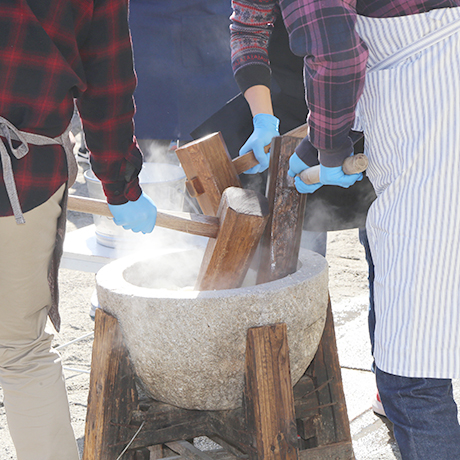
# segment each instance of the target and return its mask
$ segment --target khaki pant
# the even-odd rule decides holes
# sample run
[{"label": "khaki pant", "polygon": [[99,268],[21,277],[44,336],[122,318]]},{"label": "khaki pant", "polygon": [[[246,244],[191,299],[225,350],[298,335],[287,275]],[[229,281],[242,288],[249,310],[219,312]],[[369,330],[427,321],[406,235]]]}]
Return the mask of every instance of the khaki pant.
[{"label": "khaki pant", "polygon": [[16,449],[18,460],[78,460],[79,456],[71,423],[64,378],[59,354],[50,348],[53,336],[44,331],[51,298],[47,278],[50,261],[54,249],[57,221],[61,212],[60,203],[64,190],[63,185],[48,201],[25,214],[25,225],[17,225],[13,216],[0,218],[0,381],[4,394],[4,401],[10,433]]}]

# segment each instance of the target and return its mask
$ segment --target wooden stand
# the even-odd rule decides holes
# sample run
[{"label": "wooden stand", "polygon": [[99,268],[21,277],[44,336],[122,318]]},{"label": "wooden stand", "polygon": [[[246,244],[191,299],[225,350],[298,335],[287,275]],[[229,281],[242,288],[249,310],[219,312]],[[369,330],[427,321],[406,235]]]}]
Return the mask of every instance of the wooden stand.
[{"label": "wooden stand", "polygon": [[[243,408],[231,411],[200,411],[186,410],[152,400],[139,400],[133,371],[117,320],[101,310],[97,310],[83,460],[156,460],[160,458],[200,460],[224,460],[238,458],[253,460],[350,460],[354,457],[338,358],[331,307],[329,302],[325,329],[315,357],[302,378],[292,390],[285,324],[250,329],[248,333],[246,355],[246,380]],[[305,197],[300,197],[285,175],[288,155],[292,154],[300,138],[280,136],[273,141],[269,198],[271,213],[262,247],[268,254],[261,254],[260,283],[277,279],[295,271],[300,243]],[[216,215],[216,204],[226,187],[238,185],[220,180],[224,175],[235,181],[235,167],[225,154],[219,168],[211,168],[212,174],[203,175],[201,171],[211,167],[204,161],[189,163],[195,167],[187,178],[199,187],[204,214]],[[222,450],[202,452],[186,441],[200,436],[207,436],[221,446]],[[205,156],[197,140],[192,146],[202,160]],[[221,141],[215,136],[205,140],[206,144]],[[231,164],[225,173],[225,164]]]},{"label": "wooden stand", "polygon": [[[183,409],[150,399],[139,399],[135,375],[116,319],[100,309],[96,310],[94,343],[83,460],[156,460],[160,458],[199,460],[232,460],[245,457],[251,460],[304,460],[353,459],[352,445],[333,418],[338,415],[346,416],[345,406],[339,404],[330,388],[341,389],[335,380],[333,364],[328,360],[329,352],[322,345],[318,351],[321,370],[310,368],[293,389],[291,382],[286,325],[280,324],[248,329],[247,341],[244,402],[242,408],[229,411],[203,411]],[[187,441],[200,436],[206,436],[218,443],[223,449],[202,452]],[[324,334],[333,332],[330,315]],[[317,381],[319,373],[324,381],[320,386]]]}]

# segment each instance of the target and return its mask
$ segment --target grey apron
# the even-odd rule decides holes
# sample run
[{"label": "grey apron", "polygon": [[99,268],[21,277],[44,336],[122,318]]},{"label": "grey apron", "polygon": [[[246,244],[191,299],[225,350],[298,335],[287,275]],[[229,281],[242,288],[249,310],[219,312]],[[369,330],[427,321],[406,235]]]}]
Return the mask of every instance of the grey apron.
[{"label": "grey apron", "polygon": [[[63,134],[55,138],[39,135],[18,130],[14,125],[4,118],[0,116],[0,135],[4,136],[12,153],[19,160],[29,153],[29,149],[28,144],[37,145],[60,145],[65,149],[68,168],[68,179],[61,205],[62,211],[57,224],[56,240],[55,249],[52,258],[48,275],[48,283],[50,287],[52,302],[48,312],[50,319],[58,332],[60,328],[60,318],[58,310],[59,293],[58,290],[58,272],[60,260],[63,252],[63,245],[65,234],[67,208],[68,188],[72,186],[76,179],[78,167],[75,158],[69,136],[70,129],[70,125]],[[11,160],[4,142],[0,141],[0,156],[2,164],[4,181],[7,192],[13,211],[17,224],[24,224],[25,220],[20,206],[12,168]],[[21,142],[17,148],[13,147],[13,140]]]}]

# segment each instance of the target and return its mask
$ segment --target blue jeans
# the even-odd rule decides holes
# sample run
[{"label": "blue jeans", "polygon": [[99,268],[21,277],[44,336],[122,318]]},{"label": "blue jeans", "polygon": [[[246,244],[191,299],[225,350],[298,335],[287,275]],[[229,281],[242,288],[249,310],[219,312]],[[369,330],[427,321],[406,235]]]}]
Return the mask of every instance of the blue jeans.
[{"label": "blue jeans", "polygon": [[457,416],[457,407],[453,398],[452,385],[451,379],[416,378],[402,377],[386,373],[376,368],[377,385],[387,417],[394,425],[394,434],[403,460],[449,460],[460,459],[460,427]]}]

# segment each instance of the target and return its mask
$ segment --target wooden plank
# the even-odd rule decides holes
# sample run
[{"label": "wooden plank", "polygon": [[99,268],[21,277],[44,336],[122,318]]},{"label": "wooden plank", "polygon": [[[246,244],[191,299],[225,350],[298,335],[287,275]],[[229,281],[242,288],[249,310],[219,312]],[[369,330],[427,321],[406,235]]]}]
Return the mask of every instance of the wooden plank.
[{"label": "wooden plank", "polygon": [[[282,278],[296,271],[306,200],[306,195],[299,194],[295,188],[294,179],[288,176],[289,158],[301,140],[284,135],[273,139],[272,146],[272,155],[269,172],[268,197],[271,215],[261,242],[260,266],[257,280],[258,284]],[[319,348],[311,365],[311,374],[317,390],[308,401],[301,401],[301,407],[297,408],[298,401],[296,401],[296,411],[298,418],[309,417],[319,410],[321,417],[316,427],[318,445],[342,442],[351,442],[351,438],[341,377],[331,308],[329,302],[328,317]]]},{"label": "wooden plank", "polygon": [[260,256],[260,264],[257,281],[260,284],[282,278],[296,271],[306,201],[306,195],[298,193],[295,188],[294,179],[288,176],[289,158],[299,143],[301,139],[285,136],[274,138],[272,144],[272,155],[270,165],[268,183],[268,199],[270,210],[270,217],[261,241]]},{"label": "wooden plank", "polygon": [[[166,443],[178,440],[182,440],[200,436],[207,435],[210,431],[207,425],[203,423],[194,425],[190,425],[190,420],[185,418],[182,422],[176,423],[172,426],[164,426],[158,430],[153,428],[156,424],[153,422],[149,424],[146,422],[141,431],[133,441],[130,447],[132,449],[137,449],[149,446],[153,444]],[[132,430],[132,436],[136,431]],[[128,442],[125,440],[124,445]],[[132,438],[128,438],[129,441]]]},{"label": "wooden plank", "polygon": [[344,442],[323,446],[319,446],[314,448],[303,450],[299,452],[299,460],[354,460],[354,456],[353,449],[351,441],[349,442]]},{"label": "wooden plank", "polygon": [[150,453],[148,449],[144,448],[144,449],[133,451],[135,452],[129,451],[124,454],[125,455],[123,456],[127,458],[127,460],[150,460]]},{"label": "wooden plank", "polygon": [[224,449],[218,449],[220,450],[215,450],[207,451],[207,454],[215,460],[231,460],[244,459],[244,460],[248,458],[247,454],[241,457],[242,456],[236,456]]},{"label": "wooden plank", "polygon": [[289,360],[286,325],[284,323],[271,326],[266,326],[248,329],[245,375],[246,379],[245,396],[245,405],[249,429],[255,430],[258,460],[297,460],[297,433],[294,412],[294,402]]},{"label": "wooden plank", "polygon": [[[247,459],[247,456],[239,457],[237,457],[227,451],[223,449],[216,449],[218,450],[214,450],[204,451],[208,457],[209,456],[212,460],[237,460],[237,458]],[[169,456],[171,457],[166,457],[161,460],[181,460],[185,458],[181,456]]]},{"label": "wooden plank", "polygon": [[[254,434],[248,427],[243,408],[238,408],[238,409],[226,411],[213,411],[211,414],[211,424],[212,434],[218,434],[218,436],[243,453],[252,457],[256,456],[257,452],[255,445],[256,445]],[[211,434],[206,436],[211,438]]]},{"label": "wooden plank", "polygon": [[[183,458],[179,455],[172,455],[170,456],[162,457],[162,460],[180,460]],[[156,460],[154,459],[149,459],[152,460]],[[153,446],[151,447],[155,447],[157,446]],[[150,450],[150,447],[149,448]]]},{"label": "wooden plank", "polygon": [[315,385],[312,379],[308,374],[304,374],[299,380],[294,387],[293,391],[295,400],[299,400],[307,397],[315,391]]},{"label": "wooden plank", "polygon": [[[310,376],[306,372],[294,387],[295,412],[298,425],[299,425],[299,420],[308,419],[318,414],[320,408],[320,404],[318,400],[318,392],[320,388],[318,387]],[[307,438],[299,432],[299,433],[305,440]],[[316,430],[314,434],[316,435]]]},{"label": "wooden plank", "polygon": [[229,443],[220,436],[213,434],[215,435],[211,435],[207,436],[213,441],[218,444],[231,454],[240,459],[247,458],[247,455],[242,452]]},{"label": "wooden plank", "polygon": [[166,444],[170,449],[179,454],[186,459],[191,460],[212,460],[212,458],[189,442],[187,441],[174,441],[166,443]]},{"label": "wooden plank", "polygon": [[236,187],[229,187],[224,191],[218,213],[220,224],[220,230],[216,239],[209,239],[195,287],[196,290],[229,289],[240,287],[246,275],[268,219],[268,206],[266,198],[257,192]]},{"label": "wooden plank", "polygon": [[137,405],[137,393],[134,380],[134,375],[128,353],[124,345],[121,330],[116,319],[101,309],[97,309],[95,319],[94,340],[92,354],[92,359],[85,431],[85,442],[83,456],[83,460],[112,460],[116,459],[125,446],[114,446],[114,441],[118,439],[124,439],[128,437],[126,430],[123,425],[128,423],[131,412]]},{"label": "wooden plank", "polygon": [[164,457],[164,449],[162,444],[158,444],[158,445],[149,446],[148,449],[150,453],[150,455],[149,460],[156,460],[163,459]]},{"label": "wooden plank", "polygon": [[318,400],[319,404],[325,406],[320,411],[322,424],[322,428],[318,434],[318,440],[319,444],[327,444],[351,441],[351,436],[346,404],[344,394],[336,342],[331,304],[329,299],[326,322],[322,338],[320,342],[318,350],[310,366],[310,370],[317,385],[321,387],[318,392]]},{"label": "wooden plank", "polygon": [[[184,440],[206,435],[213,432],[211,416],[215,411],[210,411],[188,410],[150,399],[140,402],[137,409],[133,411],[129,425],[131,432],[131,436],[136,432],[136,428],[143,424],[143,428],[132,442],[131,448],[140,448],[180,440]],[[170,449],[164,447],[167,452]],[[165,456],[169,455],[165,452]]]},{"label": "wooden plank", "polygon": [[214,450],[206,451],[209,456],[214,460],[233,460],[242,459],[244,460],[248,458],[247,454],[241,457],[242,456],[236,456],[224,449],[217,449],[219,450]]}]

